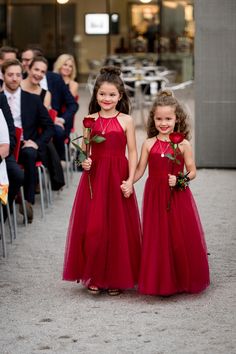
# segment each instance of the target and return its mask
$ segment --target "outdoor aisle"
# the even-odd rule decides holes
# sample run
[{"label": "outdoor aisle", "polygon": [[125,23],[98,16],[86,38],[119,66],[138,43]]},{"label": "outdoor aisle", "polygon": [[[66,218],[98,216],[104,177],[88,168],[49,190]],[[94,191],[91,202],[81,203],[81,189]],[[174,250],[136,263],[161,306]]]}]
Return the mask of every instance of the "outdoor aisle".
[{"label": "outdoor aisle", "polygon": [[[61,276],[65,239],[70,212],[77,184],[80,174],[76,173],[69,189],[65,188],[59,195],[55,194],[55,205],[48,211],[44,221],[40,217],[39,202],[37,205],[35,222],[26,228],[20,226],[18,239],[12,245],[8,245],[8,259],[0,258],[0,301],[1,305],[0,344],[0,354],[21,354],[46,353],[66,354],[77,353],[90,354],[137,353],[164,354],[169,353],[186,354],[195,353],[222,354],[235,352],[235,283],[235,238],[236,232],[235,209],[236,171],[228,170],[199,170],[197,179],[192,183],[192,190],[197,201],[205,230],[210,256],[211,278],[212,283],[209,289],[200,295],[178,295],[168,298],[142,296],[133,291],[126,292],[115,298],[104,295],[95,298],[87,293],[79,284],[61,281]],[[140,181],[136,188],[140,204],[144,180]]]},{"label": "outdoor aisle", "polygon": [[[138,295],[135,291],[126,292],[115,298],[104,295],[94,298],[79,284],[61,281],[61,276],[66,235],[70,213],[80,173],[75,173],[69,189],[65,188],[60,194],[55,193],[54,207],[48,210],[43,221],[40,216],[39,198],[35,206],[35,221],[26,228],[22,224],[19,228],[19,235],[12,245],[8,244],[8,257],[5,261],[0,255],[0,354],[7,354],[145,354],[226,354],[236,353],[235,331],[236,275],[236,221],[235,217],[236,201],[236,170],[203,170],[198,170],[198,177],[190,184],[197,203],[205,231],[210,257],[211,285],[204,293],[197,295],[181,295],[165,298]],[[86,114],[89,98],[85,89],[81,86],[80,95],[80,106],[76,130],[81,134],[82,120]],[[140,207],[145,177],[135,186]],[[137,129],[137,141],[139,152],[145,135],[142,130]],[[192,112],[194,104],[192,96],[184,96],[185,101]],[[139,123],[139,117],[137,112],[133,116]]]}]

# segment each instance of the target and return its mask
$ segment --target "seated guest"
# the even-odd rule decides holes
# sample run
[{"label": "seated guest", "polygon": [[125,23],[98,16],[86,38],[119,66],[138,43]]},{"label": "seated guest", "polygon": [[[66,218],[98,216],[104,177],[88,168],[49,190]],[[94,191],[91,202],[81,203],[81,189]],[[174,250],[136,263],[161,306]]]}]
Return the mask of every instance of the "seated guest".
[{"label": "seated guest", "polygon": [[[9,154],[5,159],[7,170],[8,177],[9,181],[8,200],[9,205],[11,210],[12,204],[18,193],[20,188],[24,182],[24,171],[20,167],[16,161],[13,153],[16,145],[16,139],[14,122],[11,111],[5,95],[2,91],[0,94],[0,109],[1,109],[7,124],[9,132],[10,140],[10,149]],[[4,217],[7,218],[7,213],[4,208]]]},{"label": "seated guest", "polygon": [[53,69],[54,72],[60,74],[62,77],[65,83],[68,87],[72,95],[75,97],[76,101],[78,100],[78,94],[79,84],[75,80],[77,72],[76,69],[75,61],[73,56],[69,54],[61,54],[57,59],[54,64]]},{"label": "seated guest", "polygon": [[40,87],[40,82],[46,74],[48,66],[48,62],[47,59],[41,56],[42,57],[37,57],[33,58],[28,67],[28,73],[27,78],[23,79],[21,83],[21,88],[25,91],[36,94],[40,96],[45,107],[48,109],[51,107],[51,95],[49,91],[44,89]]},{"label": "seated guest", "polygon": [[12,59],[16,59],[17,57],[17,53],[18,53],[17,49],[12,47],[6,46],[2,46],[0,49],[0,87],[2,87],[3,81],[3,79],[1,69],[2,65],[6,59],[7,60]]},{"label": "seated guest", "polygon": [[[39,83],[45,75],[47,70],[47,59],[41,56],[33,58],[28,68],[28,75],[26,79],[22,80],[21,84],[21,88],[25,91],[39,95],[45,107],[49,109],[51,105],[51,96],[50,92],[40,87]],[[64,176],[62,166],[58,154],[54,145],[52,141],[47,144],[47,148],[45,156],[45,163],[50,175],[52,190],[58,190],[62,188],[65,184]]]},{"label": "seated guest", "polygon": [[[41,79],[40,86],[44,89],[50,91],[51,95],[51,108],[57,112],[57,116],[54,122],[54,143],[61,161],[65,161],[65,157],[64,140],[69,137],[71,129],[73,128],[73,120],[74,116],[78,109],[78,104],[75,100],[70,91],[59,74],[48,71],[42,80]],[[34,57],[43,56],[43,51],[39,48],[32,47],[28,47],[25,51],[22,52],[22,60],[27,54],[27,59],[31,58],[33,52]],[[28,64],[24,63],[25,70],[28,70],[30,61],[27,61]]]},{"label": "seated guest", "polygon": [[57,116],[54,122],[55,132],[54,139],[54,143],[61,161],[65,161],[65,155],[64,140],[69,137],[71,129],[73,128],[73,119],[76,112],[78,108],[78,104],[70,92],[68,88],[59,74],[51,72],[47,72],[45,77],[48,90],[50,91],[52,99],[51,100],[51,107],[57,112]]},{"label": "seated guest", "polygon": [[1,110],[0,111],[0,202],[5,205],[7,203],[8,185],[9,184],[8,179],[5,160],[9,153],[9,136],[8,127],[3,114]]},{"label": "seated guest", "polygon": [[38,48],[34,48],[30,46],[26,47],[21,53],[21,61],[23,69],[23,76],[24,80],[26,78],[28,74],[29,66],[31,63],[34,57],[39,56],[43,56],[43,52]]},{"label": "seated guest", "polygon": [[35,164],[37,159],[44,160],[46,145],[50,140],[54,133],[53,124],[47,110],[43,104],[39,96],[23,91],[20,86],[22,79],[22,64],[17,59],[5,61],[2,67],[2,71],[4,80],[3,88],[9,104],[13,117],[15,126],[23,128],[23,132],[20,152],[19,157],[19,162],[24,166],[24,185],[25,197],[27,204],[27,209],[29,222],[32,222],[33,218],[33,210],[32,206],[35,200],[36,171]]}]

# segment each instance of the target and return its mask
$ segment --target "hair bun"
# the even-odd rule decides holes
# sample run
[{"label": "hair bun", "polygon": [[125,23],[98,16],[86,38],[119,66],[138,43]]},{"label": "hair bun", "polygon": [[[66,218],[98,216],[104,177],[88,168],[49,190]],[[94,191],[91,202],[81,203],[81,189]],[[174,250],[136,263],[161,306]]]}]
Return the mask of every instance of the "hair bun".
[{"label": "hair bun", "polygon": [[172,91],[167,89],[165,90],[166,89],[159,91],[157,95],[157,97],[174,97],[174,95]]},{"label": "hair bun", "polygon": [[102,68],[101,67],[100,74],[107,74],[120,76],[121,75],[121,71],[119,67],[113,66],[106,66]]}]

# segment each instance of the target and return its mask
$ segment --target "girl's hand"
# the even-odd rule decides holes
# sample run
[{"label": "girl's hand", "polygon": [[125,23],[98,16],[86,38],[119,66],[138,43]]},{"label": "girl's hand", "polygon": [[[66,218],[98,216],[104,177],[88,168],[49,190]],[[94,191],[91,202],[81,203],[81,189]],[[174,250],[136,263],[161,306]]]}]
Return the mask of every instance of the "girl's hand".
[{"label": "girl's hand", "polygon": [[82,167],[85,171],[89,171],[91,168],[92,162],[91,158],[89,158],[85,159],[82,163]]},{"label": "girl's hand", "polygon": [[177,181],[177,177],[174,175],[168,174],[168,182],[170,187],[174,187],[175,186]]},{"label": "girl's hand", "polygon": [[122,191],[125,198],[129,198],[130,196],[133,192],[133,185],[130,181],[126,180],[128,181],[122,181],[122,183],[120,187]]}]

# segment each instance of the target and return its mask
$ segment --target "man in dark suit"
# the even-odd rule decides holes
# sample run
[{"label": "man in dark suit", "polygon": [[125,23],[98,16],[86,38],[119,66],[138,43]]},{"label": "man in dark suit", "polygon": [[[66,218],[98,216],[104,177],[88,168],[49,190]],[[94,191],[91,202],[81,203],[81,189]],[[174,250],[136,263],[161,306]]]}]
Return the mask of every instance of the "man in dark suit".
[{"label": "man in dark suit", "polygon": [[46,72],[46,84],[48,89],[51,93],[51,107],[57,111],[57,117],[55,120],[55,127],[54,143],[58,153],[61,160],[65,160],[64,140],[69,137],[71,129],[72,129],[74,116],[78,109],[78,104],[70,92],[68,88],[59,74],[52,72]]},{"label": "man in dark suit", "polygon": [[[7,99],[3,91],[0,95],[0,108],[3,113],[8,126],[9,133],[10,139],[10,151],[8,157],[4,160],[6,161],[7,171],[9,182],[8,200],[10,208],[11,208],[13,201],[18,193],[20,188],[24,182],[24,172],[17,163],[13,154],[14,148],[15,150],[16,141],[15,128],[13,119],[10,108],[8,104]],[[8,215],[4,211],[4,215]]]},{"label": "man in dark suit", "polygon": [[50,140],[54,133],[53,123],[39,96],[24,91],[19,87],[22,79],[22,64],[17,59],[5,61],[2,67],[2,70],[4,81],[3,89],[9,103],[14,121],[14,125],[23,128],[23,133],[19,158],[19,162],[24,166],[24,182],[25,198],[27,202],[27,208],[29,212],[29,223],[33,218],[33,213],[32,204],[34,204],[35,197],[36,171],[35,164],[38,159],[44,159],[46,145]]}]

